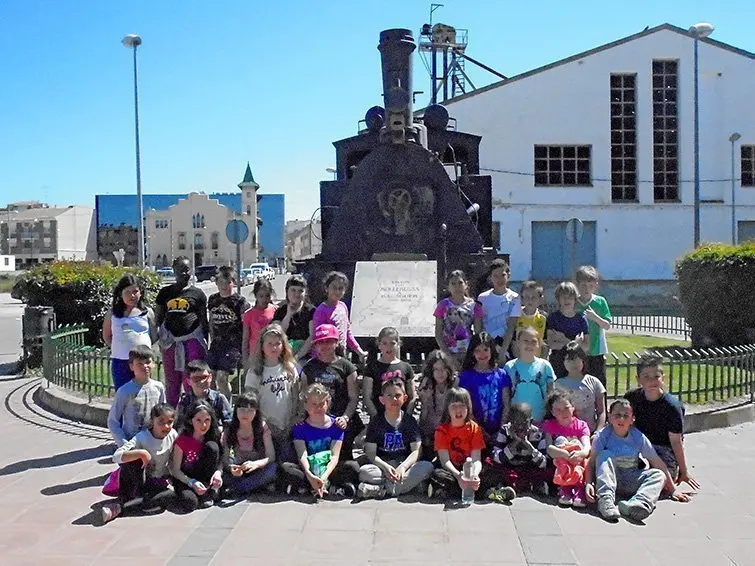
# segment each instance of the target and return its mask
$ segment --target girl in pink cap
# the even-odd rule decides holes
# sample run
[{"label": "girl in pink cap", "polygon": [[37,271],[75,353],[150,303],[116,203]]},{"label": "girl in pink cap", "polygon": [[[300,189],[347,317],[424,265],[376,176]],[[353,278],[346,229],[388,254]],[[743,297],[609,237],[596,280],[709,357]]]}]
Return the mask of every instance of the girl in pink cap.
[{"label": "girl in pink cap", "polygon": [[321,324],[315,328],[313,342],[314,356],[301,370],[302,390],[315,383],[320,383],[329,390],[331,397],[330,413],[336,417],[336,424],[345,431],[341,454],[341,461],[353,460],[353,441],[365,426],[356,412],[359,396],[357,381],[357,369],[350,361],[336,353],[340,338],[339,330],[333,324]]}]

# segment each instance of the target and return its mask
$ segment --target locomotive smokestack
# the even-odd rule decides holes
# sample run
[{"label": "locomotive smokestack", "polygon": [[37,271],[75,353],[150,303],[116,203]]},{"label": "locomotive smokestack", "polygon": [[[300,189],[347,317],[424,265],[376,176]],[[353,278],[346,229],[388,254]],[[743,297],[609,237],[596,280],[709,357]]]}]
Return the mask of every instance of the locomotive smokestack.
[{"label": "locomotive smokestack", "polygon": [[381,32],[378,49],[381,53],[384,103],[386,110],[386,119],[385,132],[390,138],[393,143],[405,143],[407,131],[413,130],[412,99],[412,54],[416,47],[411,31],[406,29],[390,29]]}]

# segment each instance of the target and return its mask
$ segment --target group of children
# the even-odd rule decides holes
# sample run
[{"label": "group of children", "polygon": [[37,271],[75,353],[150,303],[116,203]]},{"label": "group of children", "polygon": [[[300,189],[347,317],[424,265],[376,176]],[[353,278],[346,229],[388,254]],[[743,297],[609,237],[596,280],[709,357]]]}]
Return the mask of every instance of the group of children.
[{"label": "group of children", "polygon": [[[621,514],[634,521],[647,518],[664,489],[677,501],[689,499],[675,487],[683,481],[696,488],[698,483],[689,475],[682,442],[682,406],[663,389],[663,372],[660,358],[644,357],[637,366],[640,389],[613,403],[606,417],[604,377],[600,379],[605,342],[602,330],[611,324],[606,301],[594,294],[598,276],[593,267],[580,268],[576,286],[566,282],[557,287],[558,316],[541,314],[542,287],[526,281],[520,296],[508,288],[509,267],[498,259],[489,269],[493,287],[476,301],[467,297],[467,283],[461,271],[449,275],[450,297],[438,304],[436,332],[440,348],[428,355],[419,381],[408,363],[400,359],[400,337],[395,328],[384,328],[377,338],[378,355],[368,358],[351,334],[347,306],[341,301],[349,282],[344,274],[332,271],[325,279],[329,299],[316,309],[306,303],[306,282],[294,276],[288,280],[286,301],[275,309],[266,283],[254,284],[255,306],[242,311],[243,299],[222,302],[233,293],[233,275],[220,269],[218,289],[207,304],[224,304],[207,323],[211,341],[206,359],[186,359],[192,349],[172,331],[169,356],[185,373],[185,393],[172,401],[162,384],[152,379],[153,353],[148,344],[138,344],[129,351],[127,366],[133,378],[117,388],[108,423],[118,447],[113,460],[119,464],[117,499],[102,507],[105,522],[130,509],[158,510],[175,500],[186,512],[265,489],[291,494],[372,498],[397,496],[418,491],[432,497],[459,497],[463,492],[503,502],[526,490],[545,495],[558,488],[558,503],[578,507],[597,501],[599,513],[612,522]],[[244,391],[230,408],[228,378],[232,362],[244,365]],[[370,422],[366,427],[357,410],[360,400],[358,369],[344,356],[347,346],[364,362],[361,397]],[[114,311],[138,314],[141,307],[125,287],[114,298]],[[180,298],[168,299],[166,310],[193,312],[178,276]],[[205,323],[194,312],[195,321],[182,324],[192,334]],[[364,432],[364,451],[356,458],[354,443]],[[240,334],[238,352],[227,341]],[[542,357],[548,349],[558,368]],[[616,508],[616,494],[628,496]],[[215,330],[233,318],[236,324]]]}]

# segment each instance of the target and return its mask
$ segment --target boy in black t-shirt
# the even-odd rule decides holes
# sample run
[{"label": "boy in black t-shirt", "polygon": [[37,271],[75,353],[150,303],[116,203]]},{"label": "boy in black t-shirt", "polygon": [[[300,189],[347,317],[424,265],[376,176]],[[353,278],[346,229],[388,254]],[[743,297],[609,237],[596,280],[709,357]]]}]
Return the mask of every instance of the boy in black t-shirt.
[{"label": "boy in black t-shirt", "polygon": [[433,463],[418,460],[421,444],[421,438],[419,426],[414,417],[404,412],[401,408],[407,399],[403,381],[399,379],[390,379],[382,383],[380,401],[385,408],[385,412],[376,416],[370,421],[365,438],[365,453],[370,463],[362,466],[359,473],[360,483],[357,492],[360,498],[378,498],[402,495],[411,491],[421,483],[429,478],[433,470]]},{"label": "boy in black t-shirt", "polygon": [[207,357],[207,362],[213,371],[217,388],[226,398],[231,399],[231,392],[229,384],[229,375],[235,372],[240,362],[243,331],[242,316],[251,306],[242,295],[234,293],[235,278],[231,266],[221,266],[215,281],[219,291],[208,298],[208,310],[211,341]]},{"label": "boy in black t-shirt", "polygon": [[668,468],[677,485],[685,482],[695,489],[699,489],[699,483],[689,475],[683,443],[684,409],[681,403],[672,394],[663,391],[663,380],[664,374],[661,357],[653,354],[642,355],[637,364],[637,380],[640,388],[627,392],[624,397],[631,402],[634,415],[636,428],[646,436]]}]

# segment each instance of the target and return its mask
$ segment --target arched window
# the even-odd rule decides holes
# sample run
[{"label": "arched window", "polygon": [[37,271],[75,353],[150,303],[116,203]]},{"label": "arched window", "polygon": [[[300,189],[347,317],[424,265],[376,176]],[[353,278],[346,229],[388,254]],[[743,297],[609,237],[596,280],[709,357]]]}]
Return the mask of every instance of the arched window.
[{"label": "arched window", "polygon": [[218,232],[213,232],[211,235],[211,248],[216,251],[219,247],[219,236]]},{"label": "arched window", "polygon": [[194,248],[197,250],[204,249],[204,238],[202,234],[197,232],[194,236]]},{"label": "arched window", "polygon": [[246,212],[247,215],[251,215],[252,214],[251,209],[251,205],[247,205]]}]

